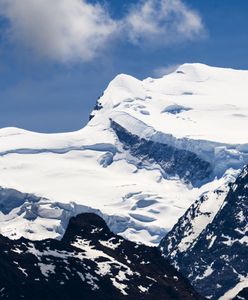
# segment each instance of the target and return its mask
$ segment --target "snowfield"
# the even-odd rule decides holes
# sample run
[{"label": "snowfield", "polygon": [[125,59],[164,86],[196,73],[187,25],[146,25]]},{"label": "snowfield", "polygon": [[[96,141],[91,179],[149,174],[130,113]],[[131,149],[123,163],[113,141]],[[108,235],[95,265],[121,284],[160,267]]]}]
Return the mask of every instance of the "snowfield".
[{"label": "snowfield", "polygon": [[[111,82],[98,102],[89,122],[84,128],[76,132],[59,134],[43,134],[31,132],[16,128],[4,128],[0,130],[0,185],[7,196],[0,199],[0,233],[11,238],[26,237],[30,239],[61,238],[70,217],[83,212],[96,212],[106,220],[111,229],[129,239],[151,245],[157,245],[161,239],[172,227],[191,204],[203,194],[210,193],[213,202],[213,191],[226,185],[248,161],[248,94],[247,90],[248,78],[248,71],[215,68],[200,64],[184,64],[174,72],[159,79],[148,78],[142,81],[127,75],[119,75]],[[37,195],[33,198],[29,195],[20,196],[17,191]]]}]

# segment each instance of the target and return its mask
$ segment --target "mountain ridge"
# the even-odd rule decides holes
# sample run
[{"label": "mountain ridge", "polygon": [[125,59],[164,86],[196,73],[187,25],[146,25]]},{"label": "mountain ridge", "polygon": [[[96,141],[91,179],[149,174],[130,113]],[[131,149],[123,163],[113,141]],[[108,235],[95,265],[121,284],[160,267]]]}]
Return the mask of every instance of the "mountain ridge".
[{"label": "mountain ridge", "polygon": [[[247,287],[248,267],[247,263],[248,249],[248,230],[247,226],[248,220],[248,205],[247,201],[248,197],[247,189],[248,185],[248,165],[242,171],[234,182],[229,185],[228,192],[221,202],[213,217],[202,209],[205,199],[193,205],[179,221],[168,235],[161,241],[160,245],[161,249],[165,256],[170,259],[171,263],[186,276],[188,277],[194,287],[206,298],[226,300],[236,296],[243,288]],[[199,216],[206,214],[209,222],[198,235],[194,235],[194,229],[201,220]],[[219,194],[224,191],[218,191]]]},{"label": "mountain ridge", "polygon": [[[36,196],[43,200],[33,203],[28,202],[6,214],[0,212],[0,233],[12,237],[25,236],[34,240],[61,236],[70,217],[81,212],[98,212],[107,222],[113,231],[131,240],[139,241],[148,245],[156,245],[196,199],[200,199],[202,195],[223,187],[248,161],[248,148],[246,131],[239,130],[247,125],[248,108],[246,104],[246,85],[248,78],[248,72],[227,70],[196,64],[186,64],[160,79],[147,79],[142,81],[123,74],[112,81],[97,102],[96,108],[93,112],[94,116],[84,128],[76,132],[57,134],[40,134],[11,128],[0,130],[0,186]],[[37,212],[38,217],[31,223],[25,217],[30,209]],[[136,141],[134,145],[128,144],[136,135]],[[53,212],[58,218],[51,219]]]},{"label": "mountain ridge", "polygon": [[33,299],[35,294],[35,299],[49,300],[57,298],[62,299],[84,299],[104,300],[131,299],[150,300],[154,299],[179,300],[199,300],[203,299],[194,291],[186,279],[164,260],[157,249],[133,243],[111,233],[106,224],[98,215],[88,213],[79,215],[71,219],[65,234],[61,241],[51,239],[40,241],[30,241],[23,238],[16,240],[11,240],[0,235],[0,266],[0,298],[13,300],[22,299]]}]

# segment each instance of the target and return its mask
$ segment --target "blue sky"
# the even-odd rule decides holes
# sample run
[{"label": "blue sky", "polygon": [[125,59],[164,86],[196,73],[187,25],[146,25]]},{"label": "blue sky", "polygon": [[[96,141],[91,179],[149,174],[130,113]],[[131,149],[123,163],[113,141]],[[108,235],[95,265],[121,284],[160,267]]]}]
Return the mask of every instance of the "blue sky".
[{"label": "blue sky", "polygon": [[[111,79],[118,73],[126,73],[142,79],[149,76],[157,77],[171,67],[186,62],[200,62],[216,66],[248,69],[248,1],[240,0],[137,0],[82,1],[86,6],[80,6],[80,0],[53,1],[58,4],[75,2],[79,9],[80,14],[68,15],[73,8],[49,6],[47,0],[37,0],[37,7],[32,7],[33,0],[0,0],[0,99],[1,103],[0,118],[0,127],[13,126],[41,132],[58,132],[76,130],[84,126],[97,98],[103,91]],[[140,13],[146,4],[152,9],[149,15]],[[162,3],[170,13],[160,13]],[[70,26],[78,26],[76,31],[71,31]],[[64,28],[69,28],[66,37]],[[61,17],[65,10],[67,15]]]}]

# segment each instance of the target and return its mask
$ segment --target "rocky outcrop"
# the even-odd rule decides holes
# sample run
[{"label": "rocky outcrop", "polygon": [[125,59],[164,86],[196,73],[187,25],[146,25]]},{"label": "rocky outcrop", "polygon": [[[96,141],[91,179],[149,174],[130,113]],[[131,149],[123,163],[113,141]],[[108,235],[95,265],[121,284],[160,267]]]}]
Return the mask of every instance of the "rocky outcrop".
[{"label": "rocky outcrop", "polygon": [[88,213],[80,215],[71,219],[65,234],[61,241],[51,239],[40,241],[30,241],[26,239],[12,240],[0,235],[0,299],[34,299],[38,300],[71,299],[76,300],[82,299],[107,300],[130,299],[193,300],[201,299],[186,279],[169,264],[161,255],[158,249],[133,243],[113,234],[108,228],[105,222],[97,215]]},{"label": "rocky outcrop", "polygon": [[[190,226],[194,221],[199,213],[198,206],[194,204],[179,221],[168,235],[161,241],[160,246],[163,253],[184,275],[188,277],[194,287],[204,296],[213,299],[218,299],[236,286],[241,282],[245,281],[248,276],[248,198],[248,167],[246,166],[233,184],[230,184],[230,189],[225,199],[214,218],[200,234],[196,236],[194,240],[191,240],[189,245],[182,251],[179,246],[185,237],[190,234],[189,230]],[[220,195],[224,191],[219,191]]]}]

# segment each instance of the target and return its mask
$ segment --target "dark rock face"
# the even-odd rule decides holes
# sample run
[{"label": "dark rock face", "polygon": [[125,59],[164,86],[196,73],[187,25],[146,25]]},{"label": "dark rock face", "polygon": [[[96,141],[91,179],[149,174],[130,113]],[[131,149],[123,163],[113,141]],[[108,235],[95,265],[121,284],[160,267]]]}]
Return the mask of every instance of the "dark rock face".
[{"label": "dark rock face", "polygon": [[102,109],[103,107],[101,103],[100,102],[100,98],[102,97],[98,97],[98,100],[97,100],[92,112],[89,116],[89,120],[91,120],[94,116],[96,111],[98,111]]},{"label": "dark rock face", "polygon": [[90,299],[95,300],[142,299],[178,300],[201,299],[193,289],[187,280],[170,265],[161,255],[158,249],[136,244],[113,234],[101,218],[93,214],[83,214],[71,219],[66,233],[61,241],[51,239],[40,241],[30,241],[25,239],[13,240],[0,236],[0,299],[7,299],[50,300],[58,299],[65,300]]},{"label": "dark rock face", "polygon": [[[230,189],[221,207],[213,220],[200,234],[191,244],[189,248],[183,252],[178,251],[178,245],[185,236],[185,232],[188,230],[190,218],[188,218],[190,210],[183,216],[168,235],[162,240],[160,245],[164,255],[188,278],[199,293],[206,297],[211,297],[211,299],[218,299],[229,290],[248,277],[248,194],[248,167],[246,166],[233,184],[230,185]],[[194,204],[191,208],[191,215],[194,215]],[[247,296],[247,290],[242,292]]]},{"label": "dark rock face", "polygon": [[114,130],[120,141],[124,146],[126,150],[129,150],[132,155],[140,160],[140,166],[141,168],[143,163],[148,161],[157,163],[161,168],[165,174],[172,176],[178,176],[182,179],[195,185],[196,185],[200,182],[209,178],[212,172],[211,164],[198,157],[195,153],[185,150],[178,149],[169,145],[161,143],[150,141],[139,137],[129,132],[124,128],[117,123],[112,120],[111,125],[112,129]]},{"label": "dark rock face", "polygon": [[245,288],[238,293],[238,295],[232,300],[247,300],[248,298],[248,288]]}]

